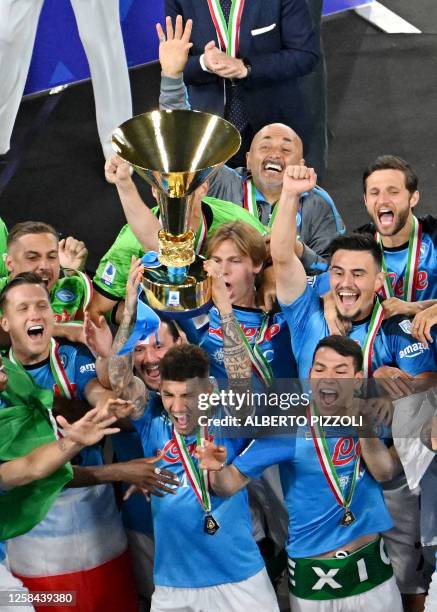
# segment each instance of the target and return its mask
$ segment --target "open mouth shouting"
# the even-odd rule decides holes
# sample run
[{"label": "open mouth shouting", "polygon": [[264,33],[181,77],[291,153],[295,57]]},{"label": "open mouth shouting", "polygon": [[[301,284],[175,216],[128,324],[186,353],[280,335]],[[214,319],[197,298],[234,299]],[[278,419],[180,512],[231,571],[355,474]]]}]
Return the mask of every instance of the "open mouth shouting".
[{"label": "open mouth shouting", "polygon": [[159,363],[155,363],[151,364],[147,364],[142,366],[142,370],[148,377],[152,379],[157,380],[160,378],[159,367]]},{"label": "open mouth shouting", "polygon": [[389,207],[381,207],[377,212],[377,218],[379,222],[380,227],[385,229],[386,228],[390,228],[394,225],[395,217],[394,213]]},{"label": "open mouth shouting", "polygon": [[188,413],[184,412],[171,412],[171,416],[175,426],[178,432],[182,434],[186,433],[188,429],[189,425],[189,418]]},{"label": "open mouth shouting", "polygon": [[33,324],[28,326],[26,330],[27,336],[30,342],[33,343],[37,343],[42,341],[43,340],[45,328],[42,324]]},{"label": "open mouth shouting", "polygon": [[329,387],[321,387],[318,392],[319,398],[322,404],[326,406],[330,406],[334,405],[337,400],[338,400],[339,396],[338,392],[334,389]]}]

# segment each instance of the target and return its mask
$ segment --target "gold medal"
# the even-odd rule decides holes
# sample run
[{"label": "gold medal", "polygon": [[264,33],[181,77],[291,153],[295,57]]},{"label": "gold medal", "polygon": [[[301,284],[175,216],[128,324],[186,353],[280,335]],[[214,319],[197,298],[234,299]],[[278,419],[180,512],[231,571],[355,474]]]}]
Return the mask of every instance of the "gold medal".
[{"label": "gold medal", "polygon": [[204,523],[204,532],[208,534],[209,535],[213,535],[217,532],[220,527],[220,526],[213,516],[212,514],[208,514],[205,516]]},{"label": "gold medal", "polygon": [[356,519],[353,513],[349,508],[345,508],[345,511],[340,523],[341,526],[349,526],[353,523],[354,523]]}]

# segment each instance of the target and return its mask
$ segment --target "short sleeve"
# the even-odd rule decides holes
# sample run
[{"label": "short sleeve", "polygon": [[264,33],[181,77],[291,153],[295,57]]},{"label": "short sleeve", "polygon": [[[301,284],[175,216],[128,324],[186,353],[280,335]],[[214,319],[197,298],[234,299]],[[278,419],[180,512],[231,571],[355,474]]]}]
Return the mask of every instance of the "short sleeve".
[{"label": "short sleeve", "polygon": [[264,470],[270,466],[292,460],[294,455],[295,447],[295,438],[287,437],[279,438],[262,438],[252,441],[236,458],[232,464],[245,476],[249,478],[256,478],[260,477]]}]

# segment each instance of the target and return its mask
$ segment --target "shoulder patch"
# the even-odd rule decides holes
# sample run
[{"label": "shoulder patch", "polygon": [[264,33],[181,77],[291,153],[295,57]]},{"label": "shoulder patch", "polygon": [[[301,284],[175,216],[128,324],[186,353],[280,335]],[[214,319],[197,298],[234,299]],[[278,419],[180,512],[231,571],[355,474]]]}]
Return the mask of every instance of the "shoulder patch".
[{"label": "shoulder patch", "polygon": [[108,286],[112,286],[117,271],[115,266],[112,262],[108,261],[105,267],[101,276],[101,280]]},{"label": "shoulder patch", "polygon": [[59,289],[59,290],[55,292],[55,297],[59,299],[62,302],[66,303],[74,301],[77,297],[76,294],[71,291],[67,289]]},{"label": "shoulder patch", "polygon": [[400,329],[401,328],[406,334],[410,334],[411,335],[412,324],[410,320],[409,319],[405,319],[399,322]]}]

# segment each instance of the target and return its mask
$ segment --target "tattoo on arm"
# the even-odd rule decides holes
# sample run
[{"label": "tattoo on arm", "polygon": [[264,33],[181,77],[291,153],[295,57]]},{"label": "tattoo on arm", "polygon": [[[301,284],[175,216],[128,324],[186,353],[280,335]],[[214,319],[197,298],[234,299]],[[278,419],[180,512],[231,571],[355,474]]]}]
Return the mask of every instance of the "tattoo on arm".
[{"label": "tattoo on arm", "polygon": [[224,363],[227,372],[231,387],[235,390],[246,391],[250,388],[252,375],[252,367],[249,353],[241,336],[239,329],[239,324],[233,313],[221,317],[223,340]]},{"label": "tattoo on arm", "polygon": [[65,439],[61,438],[60,437],[57,441],[58,448],[59,448],[62,453],[64,453],[68,451],[68,450]]},{"label": "tattoo on arm", "polygon": [[138,418],[142,415],[147,401],[147,390],[145,385],[142,380],[134,376],[133,371],[133,352],[120,356],[117,354],[120,349],[128,339],[131,333],[134,321],[132,315],[124,311],[123,316],[112,346],[111,355],[108,362],[108,373],[110,382],[112,388],[121,399],[130,400],[135,404],[136,408],[135,413],[131,415],[133,419]]}]

